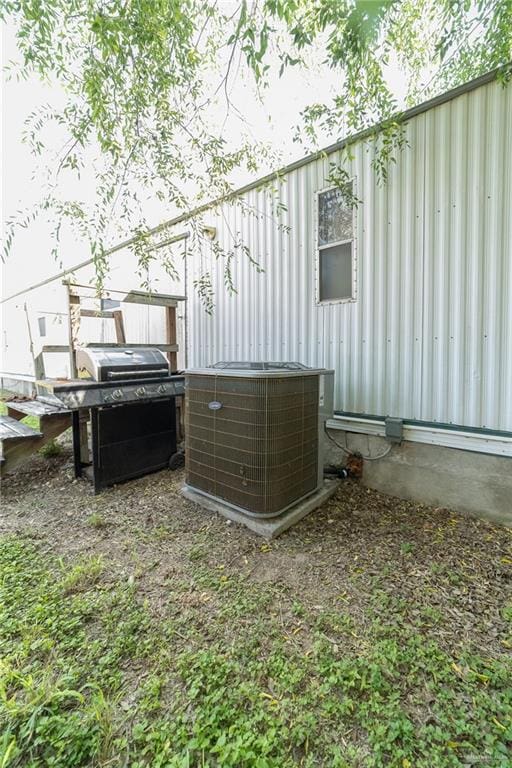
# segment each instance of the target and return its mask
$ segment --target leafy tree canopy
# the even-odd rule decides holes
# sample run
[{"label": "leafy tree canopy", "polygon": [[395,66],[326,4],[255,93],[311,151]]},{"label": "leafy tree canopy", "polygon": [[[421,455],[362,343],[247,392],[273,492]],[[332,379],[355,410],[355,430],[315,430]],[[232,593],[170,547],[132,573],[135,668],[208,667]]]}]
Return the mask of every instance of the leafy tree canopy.
[{"label": "leafy tree canopy", "polygon": [[[262,149],[245,142],[230,147],[210,123],[208,107],[222,95],[229,110],[229,83],[243,72],[251,75],[257,88],[264,88],[273,62],[279,61],[281,76],[298,64],[306,65],[312,47],[325,51],[325,66],[339,70],[339,91],[331,103],[312,103],[301,116],[301,134],[314,144],[319,128],[330,133],[332,140],[382,121],[388,130],[377,166],[384,177],[387,164],[401,147],[398,106],[385,74],[391,62],[407,75],[407,104],[511,62],[512,54],[512,0],[262,0],[230,2],[219,0],[3,0],[1,16],[15,25],[21,60],[13,70],[18,76],[39,75],[42,79],[60,84],[66,95],[65,107],[35,112],[27,118],[26,139],[34,153],[44,156],[43,126],[54,121],[67,131],[67,139],[56,164],[50,168],[48,183],[37,210],[13,218],[7,225],[6,250],[10,248],[15,228],[44,211],[54,220],[56,242],[62,222],[70,222],[90,245],[100,283],[107,270],[105,251],[113,235],[112,221],[120,222],[124,235],[135,235],[141,263],[148,255],[143,200],[153,195],[175,212],[190,210],[192,202],[229,194],[232,171],[242,165],[256,173]],[[93,205],[59,196],[59,181],[69,172],[78,174],[88,169],[93,157],[96,194]]]}]

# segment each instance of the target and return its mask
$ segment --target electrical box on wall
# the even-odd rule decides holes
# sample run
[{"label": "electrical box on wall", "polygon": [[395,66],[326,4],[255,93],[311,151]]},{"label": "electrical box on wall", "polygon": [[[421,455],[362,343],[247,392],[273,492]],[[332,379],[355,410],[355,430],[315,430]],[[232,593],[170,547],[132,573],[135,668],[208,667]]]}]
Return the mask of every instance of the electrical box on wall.
[{"label": "electrical box on wall", "polygon": [[385,420],[385,436],[390,442],[398,444],[402,442],[403,436],[403,419],[388,416]]}]

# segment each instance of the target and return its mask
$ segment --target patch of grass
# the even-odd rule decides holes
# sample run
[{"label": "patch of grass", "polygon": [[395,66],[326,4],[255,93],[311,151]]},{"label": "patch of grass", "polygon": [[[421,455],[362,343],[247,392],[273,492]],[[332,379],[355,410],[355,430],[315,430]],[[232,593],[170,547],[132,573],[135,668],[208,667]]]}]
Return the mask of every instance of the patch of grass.
[{"label": "patch of grass", "polygon": [[95,512],[88,517],[87,521],[90,526],[94,528],[99,529],[104,527],[108,524],[105,519],[101,513]]},{"label": "patch of grass", "polygon": [[46,458],[54,458],[59,456],[63,453],[63,449],[61,445],[55,440],[51,440],[40,449],[39,453]]},{"label": "patch of grass", "polygon": [[421,609],[421,614],[425,620],[429,622],[438,623],[442,621],[443,617],[443,612],[439,608],[432,606],[427,605]]},{"label": "patch of grass", "polygon": [[206,558],[206,550],[204,546],[200,544],[193,546],[190,550],[188,554],[189,560],[192,562],[200,562]]},{"label": "patch of grass", "polygon": [[103,558],[100,556],[92,556],[86,558],[71,567],[66,564],[62,564],[64,575],[62,579],[62,587],[65,594],[77,591],[83,591],[95,585],[97,582],[103,570]]},{"label": "patch of grass", "polygon": [[508,768],[512,733],[511,659],[482,657],[463,647],[453,657],[420,625],[405,621],[402,602],[389,600],[384,615],[373,605],[364,625],[346,614],[347,607],[319,612],[281,584],[257,583],[193,561],[188,577],[170,581],[166,611],[155,618],[124,576],[115,581],[102,580],[103,560],[91,557],[70,564],[43,554],[31,541],[8,537],[0,540],[0,764],[4,768],[78,768],[82,766],[146,768],[285,768],[322,766],[340,768],[451,768],[473,764]]}]

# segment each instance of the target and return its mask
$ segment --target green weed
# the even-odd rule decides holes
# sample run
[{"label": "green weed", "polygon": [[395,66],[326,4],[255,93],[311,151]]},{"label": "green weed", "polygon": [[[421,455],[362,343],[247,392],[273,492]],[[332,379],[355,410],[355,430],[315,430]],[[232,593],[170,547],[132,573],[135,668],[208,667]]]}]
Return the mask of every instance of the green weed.
[{"label": "green weed", "polygon": [[87,520],[88,524],[92,527],[98,529],[105,527],[107,524],[104,517],[99,513],[95,512],[90,515]]},{"label": "green weed", "polygon": [[512,730],[511,659],[482,657],[462,647],[454,658],[421,626],[405,622],[401,601],[390,600],[383,615],[376,601],[363,627],[343,609],[319,611],[280,585],[250,582],[241,575],[220,580],[224,569],[192,563],[192,577],[170,583],[165,614],[154,618],[125,579],[107,583],[101,579],[105,564],[94,556],[71,564],[41,554],[30,541],[7,537],[0,543],[0,768],[79,768],[87,766],[145,768],[314,768],[456,768],[477,763],[498,768],[508,768]]},{"label": "green weed", "polygon": [[63,448],[60,443],[55,440],[51,440],[40,449],[39,453],[44,457],[48,459],[53,458],[60,456],[63,452]]},{"label": "green weed", "polygon": [[68,594],[72,592],[84,590],[95,585],[99,578],[103,570],[104,565],[102,556],[91,556],[84,559],[70,568],[63,565],[63,570],[65,571],[65,575],[62,581],[62,586],[65,593]]}]

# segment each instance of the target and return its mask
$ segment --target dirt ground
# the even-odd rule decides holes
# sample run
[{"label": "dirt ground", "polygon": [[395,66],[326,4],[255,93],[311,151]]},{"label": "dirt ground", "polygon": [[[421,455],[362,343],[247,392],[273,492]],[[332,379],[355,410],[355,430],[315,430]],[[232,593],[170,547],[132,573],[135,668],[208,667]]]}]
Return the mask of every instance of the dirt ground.
[{"label": "dirt ground", "polygon": [[442,508],[435,509],[379,494],[353,481],[342,481],[334,498],[270,544],[246,529],[201,509],[180,496],[184,473],[164,471],[114,487],[95,497],[87,479],[74,479],[70,443],[64,440],[63,454],[51,459],[36,455],[3,481],[0,533],[28,534],[40,541],[46,551],[70,558],[94,554],[102,555],[112,577],[136,578],[138,589],[156,614],[165,609],[166,585],[173,576],[185,578],[191,562],[199,558],[209,566],[254,582],[281,584],[314,609],[323,610],[342,601],[349,606],[351,614],[363,622],[367,601],[375,599],[376,590],[403,603],[404,612],[413,619],[426,609],[437,613],[431,629],[444,649],[455,654],[458,647],[472,647],[495,657],[510,652],[502,640],[506,628],[502,610],[512,597],[512,530],[485,522],[466,518]]},{"label": "dirt ground", "polygon": [[354,481],[341,481],[335,497],[271,543],[181,497],[184,472],[167,470],[114,487],[95,497],[87,479],[75,480],[69,437],[62,437],[62,454],[52,458],[36,455],[3,481],[1,511],[0,646],[7,662],[3,668],[4,712],[0,696],[0,724],[11,765],[102,768],[173,766],[239,768],[425,768],[508,767],[512,740],[512,693],[509,685],[512,653],[512,531],[503,527],[379,494]]}]

